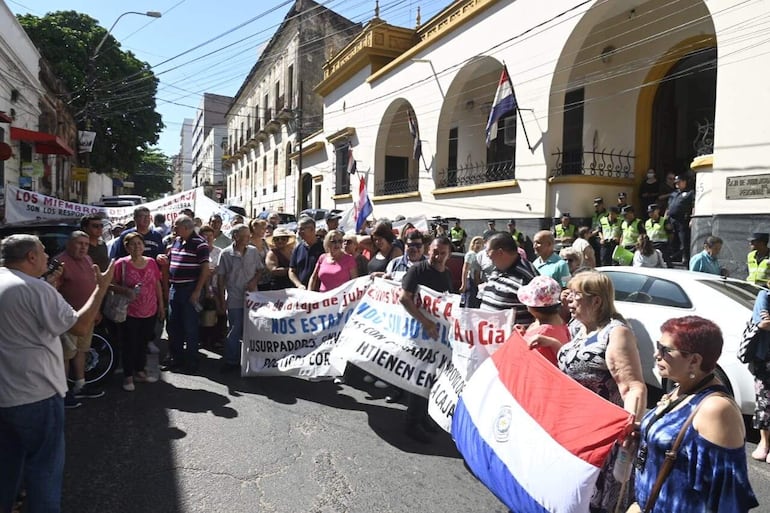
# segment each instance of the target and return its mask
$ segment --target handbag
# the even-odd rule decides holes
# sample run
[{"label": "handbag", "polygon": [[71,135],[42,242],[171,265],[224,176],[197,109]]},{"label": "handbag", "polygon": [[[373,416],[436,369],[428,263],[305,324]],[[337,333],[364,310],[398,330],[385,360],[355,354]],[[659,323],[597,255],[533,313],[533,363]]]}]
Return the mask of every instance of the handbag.
[{"label": "handbag", "polygon": [[658,497],[664,482],[673,468],[679,448],[688,429],[692,423],[696,414],[706,399],[713,395],[717,395],[726,396],[721,392],[714,392],[705,396],[693,409],[683,424],[677,436],[670,449],[666,451],[664,461],[659,471],[652,489],[643,510],[637,502],[632,503],[625,512],[627,513],[647,513],[651,512]]},{"label": "handbag", "polygon": [[[129,304],[131,299],[124,295],[111,290],[107,294],[103,305],[102,312],[106,318],[116,323],[121,323],[126,320],[128,303]],[[123,265],[121,277],[122,277],[121,282],[125,279],[125,261]]]},{"label": "handbag", "polygon": [[752,320],[749,320],[745,328],[736,353],[737,359],[743,363],[749,363],[755,360],[760,340],[760,330],[757,323],[752,322]]}]

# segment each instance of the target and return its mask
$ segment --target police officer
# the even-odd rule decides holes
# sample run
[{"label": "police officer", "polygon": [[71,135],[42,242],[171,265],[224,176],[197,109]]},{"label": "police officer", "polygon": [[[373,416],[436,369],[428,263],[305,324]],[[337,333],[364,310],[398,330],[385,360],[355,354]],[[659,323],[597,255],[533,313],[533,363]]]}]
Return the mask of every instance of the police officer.
[{"label": "police officer", "polygon": [[689,225],[694,203],[694,191],[688,187],[688,177],[684,175],[679,175],[675,177],[676,191],[672,193],[669,199],[668,208],[666,216],[670,221],[674,237],[671,244],[671,258],[675,261],[681,261],[689,265],[690,254],[691,234]]},{"label": "police officer", "polygon": [[604,205],[603,198],[601,197],[595,197],[593,200],[594,212],[591,223],[591,230],[589,234],[588,240],[594,251],[595,255],[599,256],[601,253],[601,237],[600,235],[602,231],[601,220],[602,218],[607,217],[608,213]]},{"label": "police officer", "polygon": [[669,245],[669,239],[668,230],[670,226],[665,216],[661,216],[659,204],[652,203],[647,208],[648,219],[645,222],[644,227],[649,239],[653,244],[654,248],[660,250],[667,265],[667,267],[671,268]]},{"label": "police officer", "polygon": [[532,261],[536,258],[534,251],[532,239],[525,234],[517,229],[516,223],[516,219],[509,219],[507,225],[508,231],[512,237],[517,243],[518,247],[523,248],[527,256],[527,260]]},{"label": "police officer", "polygon": [[621,224],[621,245],[626,249],[631,251],[635,250],[639,235],[645,233],[644,225],[642,223],[640,219],[636,218],[632,205],[628,205],[623,208],[621,212],[625,220]]},{"label": "police officer", "polygon": [[554,236],[556,243],[562,247],[566,247],[571,245],[575,238],[577,229],[575,225],[571,224],[571,217],[570,213],[563,213],[561,217],[561,223],[556,225],[554,229]]},{"label": "police officer", "polygon": [[621,223],[618,217],[619,210],[616,206],[611,206],[608,211],[608,215],[601,218],[600,222],[602,229],[600,234],[601,252],[600,251],[602,265],[613,265],[612,254],[619,241],[621,233]]},{"label": "police officer", "polygon": [[770,278],[770,250],[768,247],[769,233],[754,232],[749,240],[752,250],[747,256],[748,275],[746,280],[759,286],[766,286]]},{"label": "police officer", "polygon": [[467,236],[466,231],[461,227],[461,223],[460,219],[456,219],[455,222],[454,227],[451,228],[450,233],[450,237],[455,251],[460,252],[465,252],[465,243]]}]

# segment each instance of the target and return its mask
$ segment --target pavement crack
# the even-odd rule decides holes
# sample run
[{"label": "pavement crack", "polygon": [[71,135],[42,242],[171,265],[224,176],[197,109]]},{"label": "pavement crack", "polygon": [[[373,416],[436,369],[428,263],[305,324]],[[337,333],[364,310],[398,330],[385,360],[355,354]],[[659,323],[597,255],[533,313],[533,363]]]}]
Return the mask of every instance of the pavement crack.
[{"label": "pavement crack", "polygon": [[313,460],[314,464],[312,475],[321,488],[321,492],[315,500],[310,512],[313,513],[347,513],[349,510],[349,500],[353,493],[349,482],[342,472],[339,471],[331,453],[325,451],[316,455]]}]

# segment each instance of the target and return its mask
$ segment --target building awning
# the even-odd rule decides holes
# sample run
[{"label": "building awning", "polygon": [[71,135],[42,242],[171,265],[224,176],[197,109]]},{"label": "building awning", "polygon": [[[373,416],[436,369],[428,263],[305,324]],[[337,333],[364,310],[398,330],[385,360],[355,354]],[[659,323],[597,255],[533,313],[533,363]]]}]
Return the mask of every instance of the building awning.
[{"label": "building awning", "polygon": [[0,111],[0,122],[3,123],[12,123],[13,119],[3,111]]},{"label": "building awning", "polygon": [[15,127],[11,127],[10,136],[12,140],[19,140],[35,143],[35,152],[42,154],[53,154],[74,156],[74,152],[62,139],[55,135],[42,132],[33,131]]}]

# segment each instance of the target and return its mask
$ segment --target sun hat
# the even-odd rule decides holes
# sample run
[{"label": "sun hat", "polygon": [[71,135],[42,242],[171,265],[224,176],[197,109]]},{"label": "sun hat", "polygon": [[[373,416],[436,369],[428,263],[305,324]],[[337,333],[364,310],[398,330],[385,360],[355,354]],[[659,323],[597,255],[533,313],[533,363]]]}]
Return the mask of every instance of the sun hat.
[{"label": "sun hat", "polygon": [[295,233],[285,228],[279,227],[273,230],[272,236],[266,238],[266,242],[271,245],[273,244],[273,239],[277,237],[285,237],[289,238],[289,242],[292,242],[296,237]]},{"label": "sun hat", "polygon": [[529,307],[547,307],[560,304],[561,300],[560,297],[562,289],[560,285],[551,277],[541,275],[535,277],[527,284],[519,288],[517,292],[517,297],[522,304]]}]

